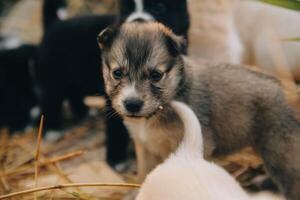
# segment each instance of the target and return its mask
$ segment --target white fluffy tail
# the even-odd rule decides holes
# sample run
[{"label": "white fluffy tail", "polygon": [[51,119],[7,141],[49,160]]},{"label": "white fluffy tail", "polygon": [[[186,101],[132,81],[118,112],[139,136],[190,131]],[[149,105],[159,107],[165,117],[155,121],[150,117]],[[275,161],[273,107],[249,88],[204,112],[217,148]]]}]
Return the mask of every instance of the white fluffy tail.
[{"label": "white fluffy tail", "polygon": [[175,110],[181,120],[182,120],[184,129],[184,134],[183,139],[174,155],[186,154],[187,155],[192,155],[203,156],[203,140],[201,128],[200,123],[197,117],[190,107],[183,103],[177,101],[173,101],[172,100],[171,105]]}]

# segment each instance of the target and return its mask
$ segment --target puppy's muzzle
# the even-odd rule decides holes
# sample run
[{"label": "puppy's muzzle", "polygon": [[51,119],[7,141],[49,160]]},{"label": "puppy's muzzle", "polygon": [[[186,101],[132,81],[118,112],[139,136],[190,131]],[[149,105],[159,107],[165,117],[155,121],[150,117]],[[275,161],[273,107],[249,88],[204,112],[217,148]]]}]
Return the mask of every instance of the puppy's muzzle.
[{"label": "puppy's muzzle", "polygon": [[140,112],[144,104],[144,103],[141,99],[137,98],[130,98],[125,100],[124,100],[123,104],[127,111],[128,112],[132,114],[136,114],[136,113]]}]

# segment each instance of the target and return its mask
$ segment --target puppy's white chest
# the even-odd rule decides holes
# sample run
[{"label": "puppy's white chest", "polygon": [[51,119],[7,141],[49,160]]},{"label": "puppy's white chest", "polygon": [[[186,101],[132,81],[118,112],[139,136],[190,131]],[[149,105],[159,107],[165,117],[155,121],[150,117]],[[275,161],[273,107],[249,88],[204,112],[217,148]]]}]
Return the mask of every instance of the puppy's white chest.
[{"label": "puppy's white chest", "polygon": [[147,122],[146,119],[124,119],[124,122],[126,126],[127,127],[131,137],[138,140],[139,141],[145,143],[147,140],[147,135],[148,135],[146,126]]},{"label": "puppy's white chest", "polygon": [[134,141],[140,143],[143,147],[145,149],[150,153],[157,156],[161,157],[163,159],[167,157],[177,146],[182,137],[182,130],[181,123],[171,124],[167,122],[162,123],[162,120],[140,119],[135,119],[130,118],[128,119],[124,119],[124,123],[127,127],[130,134]]}]

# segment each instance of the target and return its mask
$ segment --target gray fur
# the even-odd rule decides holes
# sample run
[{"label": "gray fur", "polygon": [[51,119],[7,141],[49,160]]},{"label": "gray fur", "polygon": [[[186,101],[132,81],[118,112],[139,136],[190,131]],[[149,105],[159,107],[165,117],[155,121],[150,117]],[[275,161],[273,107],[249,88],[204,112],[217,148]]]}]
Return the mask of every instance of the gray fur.
[{"label": "gray fur", "polygon": [[[144,101],[145,107],[135,116],[148,118],[156,114],[160,105],[166,105],[173,99],[180,100],[190,105],[199,118],[203,131],[206,157],[230,153],[248,145],[252,146],[262,157],[267,169],[288,199],[295,200],[300,198],[300,125],[295,116],[284,95],[282,87],[276,79],[267,75],[250,70],[242,66],[236,66],[225,64],[210,63],[203,61],[194,62],[181,55],[175,55],[168,49],[169,45],[165,39],[166,36],[174,41],[173,45],[180,44],[180,39],[167,29],[156,23],[147,23],[141,24],[129,23],[123,25],[118,31],[118,35],[115,37],[111,47],[104,50],[103,56],[110,66],[104,63],[104,77],[106,85],[106,91],[112,100],[114,109],[123,116],[127,115],[123,108],[120,92],[124,86],[135,82],[137,92]],[[147,79],[147,74],[151,68],[158,68],[165,72],[163,79],[157,83],[152,83]],[[113,80],[110,69],[115,67],[122,67],[125,74],[121,81]],[[167,71],[167,64],[172,62],[171,70]]]}]

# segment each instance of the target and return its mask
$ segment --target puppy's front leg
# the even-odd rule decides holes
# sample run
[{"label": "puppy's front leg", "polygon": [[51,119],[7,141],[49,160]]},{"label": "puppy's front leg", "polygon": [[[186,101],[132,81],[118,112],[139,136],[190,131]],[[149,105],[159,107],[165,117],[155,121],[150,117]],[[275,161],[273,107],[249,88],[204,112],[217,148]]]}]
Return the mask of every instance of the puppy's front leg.
[{"label": "puppy's front leg", "polygon": [[148,175],[155,167],[163,162],[163,159],[161,157],[157,156],[152,153],[151,153],[147,150],[145,150],[145,156],[144,154],[145,158],[144,156],[146,166],[145,167],[146,175]]},{"label": "puppy's front leg", "polygon": [[141,143],[137,142],[135,142],[135,147],[137,159],[137,171],[138,173],[137,178],[137,182],[140,183],[144,181],[146,177],[156,166],[162,162],[162,159],[161,159],[148,151]]},{"label": "puppy's front leg", "polygon": [[135,149],[137,161],[137,182],[141,183],[145,178],[147,174],[146,157],[146,151],[142,144],[138,141],[134,140]]}]

